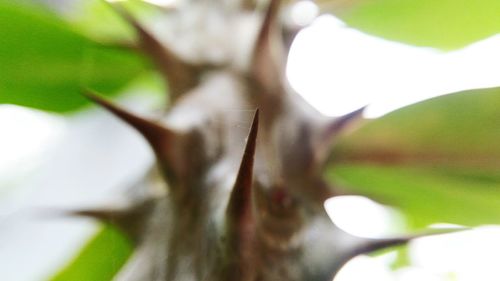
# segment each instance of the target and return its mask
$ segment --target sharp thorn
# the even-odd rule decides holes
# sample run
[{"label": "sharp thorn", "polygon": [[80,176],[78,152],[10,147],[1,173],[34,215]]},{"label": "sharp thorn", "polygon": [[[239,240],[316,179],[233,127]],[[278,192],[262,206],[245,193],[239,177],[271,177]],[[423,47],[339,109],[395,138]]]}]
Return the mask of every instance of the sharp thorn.
[{"label": "sharp thorn", "polygon": [[438,229],[416,234],[404,235],[399,237],[387,238],[363,238],[351,235],[341,230],[344,235],[350,239],[347,240],[357,240],[356,245],[347,249],[344,253],[340,254],[339,259],[332,265],[334,269],[332,279],[337,274],[339,269],[350,260],[358,255],[367,254],[380,250],[392,247],[404,245],[416,239],[421,238],[439,235],[449,234],[466,230],[470,230],[470,228],[452,228],[448,229]]},{"label": "sharp thorn", "polygon": [[237,176],[234,187],[231,193],[227,209],[228,217],[235,218],[238,222],[240,217],[244,216],[251,207],[251,199],[253,175],[253,168],[254,158],[259,121],[259,110],[256,110],[248,137],[247,142]]},{"label": "sharp thorn", "polygon": [[197,84],[199,69],[195,66],[188,63],[179,58],[176,54],[161,42],[138,21],[119,3],[112,3],[105,1],[117,14],[128,22],[136,31],[139,37],[139,43],[140,47],[146,54],[150,56],[161,72],[168,78],[170,90],[170,96],[176,98]]},{"label": "sharp thorn", "polygon": [[72,210],[67,212],[68,215],[76,216],[89,217],[108,223],[118,219],[124,215],[121,211],[117,210],[109,209],[83,209],[79,210]]},{"label": "sharp thorn", "polygon": [[328,126],[326,131],[325,132],[325,138],[333,138],[345,129],[362,117],[363,114],[366,108],[366,106],[364,106],[360,108],[337,118]]},{"label": "sharp thorn", "polygon": [[350,255],[350,258],[354,257],[361,254],[370,253],[375,251],[406,244],[416,239],[434,236],[454,233],[469,230],[471,228],[467,228],[459,228],[439,229],[431,230],[426,232],[397,237],[390,238],[372,239],[364,239],[365,241],[358,246],[354,250]]},{"label": "sharp thorn", "polygon": [[152,51],[156,52],[163,51],[164,47],[162,43],[135,19],[120,3],[110,2],[104,0],[105,3],[114,10],[116,14],[117,14],[135,29],[137,33],[140,38],[141,43],[147,51]]},{"label": "sharp thorn", "polygon": [[343,131],[347,129],[353,125],[357,121],[362,118],[366,106],[339,117],[333,120],[329,120],[325,127],[322,128],[319,137],[315,151],[315,161],[319,164],[323,164],[330,155],[330,152],[333,146],[335,141]]},{"label": "sharp thorn", "polygon": [[247,272],[249,268],[241,265],[249,266],[254,260],[252,248],[253,246],[255,226],[252,211],[252,193],[253,171],[254,158],[259,120],[259,112],[258,109],[255,113],[240,166],[234,186],[229,199],[226,211],[226,235],[225,252],[231,259],[239,262],[231,264],[224,268],[221,280],[238,280],[251,273]]},{"label": "sharp thorn", "polygon": [[90,90],[86,90],[83,94],[92,101],[102,106],[115,115],[133,127],[143,135],[150,144],[155,152],[157,153],[159,158],[162,159],[168,151],[175,136],[174,132],[158,124],[151,121],[135,115],[119,107],[99,96]]},{"label": "sharp thorn", "polygon": [[138,203],[126,206],[112,208],[112,207],[73,210],[63,211],[63,215],[86,217],[97,219],[103,223],[117,226],[119,228],[131,238],[135,241],[139,241],[141,237],[141,230],[144,226],[145,221],[147,217],[154,208],[154,203],[152,198]]},{"label": "sharp thorn", "polygon": [[257,41],[259,43],[256,45],[262,44],[266,41],[268,40],[271,35],[272,29],[276,24],[277,19],[279,15],[281,0],[271,0],[267,9],[261,29],[259,33]]},{"label": "sharp thorn", "polygon": [[278,19],[280,8],[280,4],[281,0],[271,0],[266,13],[254,47],[251,70],[252,74],[260,85],[266,90],[271,93],[278,92],[282,89],[283,70],[282,68],[284,57],[283,43],[280,37],[281,35],[278,29]]}]

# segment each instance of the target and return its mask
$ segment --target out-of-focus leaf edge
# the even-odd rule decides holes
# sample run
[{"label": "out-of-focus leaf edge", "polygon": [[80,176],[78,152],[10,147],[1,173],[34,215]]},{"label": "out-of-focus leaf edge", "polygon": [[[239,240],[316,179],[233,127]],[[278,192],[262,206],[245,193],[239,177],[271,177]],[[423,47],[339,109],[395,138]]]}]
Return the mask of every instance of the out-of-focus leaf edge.
[{"label": "out-of-focus leaf edge", "polygon": [[352,134],[343,138],[334,150],[331,163],[327,170],[327,176],[332,183],[346,192],[364,195],[397,207],[407,215],[414,227],[421,228],[434,223],[451,223],[472,226],[500,223],[500,153],[498,142],[500,138],[500,88],[471,90],[439,97],[408,106],[375,120],[369,122]]},{"label": "out-of-focus leaf edge", "polygon": [[111,280],[125,263],[131,254],[133,249],[132,242],[128,239],[124,233],[112,226],[105,226],[86,244],[80,252],[71,262],[52,277],[50,281],[79,281],[83,280],[102,281],[107,281]]},{"label": "out-of-focus leaf edge", "polygon": [[332,13],[339,17],[352,27],[376,36],[417,46],[430,47],[446,50],[452,50],[459,49],[500,32],[500,23],[497,19],[497,12],[500,8],[500,2],[496,0],[461,1],[453,0],[442,0],[438,1],[428,0],[362,0],[344,1],[318,0],[319,8],[326,13]]},{"label": "out-of-focus leaf edge", "polygon": [[0,39],[0,61],[2,65],[0,76],[0,103],[14,104],[59,113],[65,113],[79,109],[90,103],[80,95],[80,89],[89,87],[108,94],[116,94],[130,81],[135,78],[149,68],[149,64],[145,58],[133,50],[100,44],[91,40],[75,31],[70,24],[61,20],[42,7],[21,5],[16,3],[0,1],[0,31],[3,35]]}]

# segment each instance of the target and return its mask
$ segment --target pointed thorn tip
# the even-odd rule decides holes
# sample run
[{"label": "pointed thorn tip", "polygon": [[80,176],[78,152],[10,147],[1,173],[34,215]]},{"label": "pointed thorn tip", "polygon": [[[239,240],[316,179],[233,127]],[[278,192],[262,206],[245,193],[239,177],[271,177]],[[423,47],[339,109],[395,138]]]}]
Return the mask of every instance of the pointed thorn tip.
[{"label": "pointed thorn tip", "polygon": [[101,97],[91,90],[85,90],[83,93],[87,98],[103,107],[134,128],[144,136],[158,155],[159,156],[165,152],[165,149],[168,149],[168,144],[173,138],[175,134],[173,131],[154,122],[135,115],[115,105],[111,102]]},{"label": "pointed thorn tip", "polygon": [[253,167],[259,121],[259,108],[255,112],[247,140],[240,166],[235,183],[235,184],[231,193],[228,205],[228,216],[236,219],[242,216],[245,216],[251,205],[251,198],[253,179]]},{"label": "pointed thorn tip", "polygon": [[251,72],[258,83],[271,94],[277,94],[284,90],[283,81],[284,70],[283,67],[286,54],[280,32],[278,32],[280,21],[279,23],[280,0],[271,0],[265,13],[261,28],[258,33],[253,51],[252,59]]}]

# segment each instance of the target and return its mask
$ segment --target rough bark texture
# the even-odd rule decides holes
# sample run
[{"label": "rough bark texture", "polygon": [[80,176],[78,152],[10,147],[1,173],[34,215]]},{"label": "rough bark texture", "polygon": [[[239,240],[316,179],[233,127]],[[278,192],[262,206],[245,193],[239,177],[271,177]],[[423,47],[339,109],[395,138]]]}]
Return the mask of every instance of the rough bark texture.
[{"label": "rough bark texture", "polygon": [[159,39],[144,27],[121,6],[112,5],[137,31],[140,49],[150,56],[169,83],[171,104],[165,115],[153,121],[136,116],[90,93],[89,97],[106,108],[140,132],[151,145],[156,155],[157,163],[139,190],[131,191],[130,206],[114,210],[81,210],[76,214],[93,216],[116,224],[136,242],[136,251],[116,280],[257,280],[264,281],[299,280],[330,281],[344,263],[355,255],[404,242],[409,239],[370,240],[352,237],[332,224],[323,207],[323,202],[335,194],[322,178],[322,171],[332,143],[339,131],[360,115],[361,111],[334,120],[321,115],[298,96],[288,85],[284,73],[287,48],[282,37],[285,31],[281,23],[281,1],[274,0],[257,9],[252,1],[205,0],[201,1],[186,1],[169,15],[171,24],[178,37]]}]

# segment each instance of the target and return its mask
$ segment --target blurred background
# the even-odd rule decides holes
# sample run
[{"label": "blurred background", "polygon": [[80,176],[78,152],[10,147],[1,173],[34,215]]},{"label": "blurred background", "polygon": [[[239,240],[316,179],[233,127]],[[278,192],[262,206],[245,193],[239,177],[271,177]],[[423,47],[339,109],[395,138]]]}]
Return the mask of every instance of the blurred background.
[{"label": "blurred background", "polygon": [[[290,6],[286,13],[294,23],[308,26],[299,33],[292,45],[287,67],[287,75],[293,88],[318,110],[326,115],[341,116],[366,105],[365,118],[379,118],[405,106],[446,94],[474,89],[500,86],[500,23],[496,17],[500,7],[496,1],[407,0],[357,0],[353,1],[299,1]],[[119,196],[120,191],[141,175],[153,161],[152,154],[145,142],[132,130],[102,110],[86,105],[81,109],[78,101],[50,109],[40,100],[23,107],[21,98],[12,98],[9,81],[18,71],[23,78],[46,68],[37,68],[37,56],[46,55],[33,53],[29,64],[16,69],[8,68],[10,60],[2,53],[0,88],[0,158],[0,279],[14,281],[47,280],[70,262],[102,227],[93,221],[55,216],[49,211],[106,203]],[[461,168],[459,181],[449,181],[433,172],[428,181],[436,180],[440,186],[471,185],[471,191],[450,192],[440,201],[428,200],[415,190],[417,201],[392,201],[418,204],[417,211],[429,217],[422,225],[445,226],[472,225],[474,230],[443,236],[418,239],[408,246],[370,256],[360,256],[347,264],[335,281],[360,280],[426,280],[455,281],[500,280],[500,270],[496,264],[500,257],[500,228],[493,225],[499,214],[498,207],[491,209],[500,198],[497,150],[494,140],[500,133],[500,115],[493,115],[494,108],[481,116],[482,106],[475,106],[474,124],[468,127],[455,125],[455,131],[489,140],[461,146],[460,139],[455,138],[457,151],[474,147],[488,155],[488,148],[492,151],[486,165],[474,165],[474,174]],[[384,237],[408,232],[419,228],[407,209],[379,203],[362,196],[343,196],[328,200],[325,205],[333,221],[343,229],[359,236]],[[95,39],[131,36],[129,31],[116,19],[102,21],[112,17],[97,1],[66,1],[44,0],[41,5],[71,24],[75,30]],[[119,100],[127,107],[147,115],[161,107],[165,87],[155,73],[135,71],[135,58],[119,58],[110,62],[130,61],[131,69],[121,70],[120,77],[106,76],[110,84],[129,77],[131,82],[119,87]],[[5,1],[0,1],[0,36],[6,33],[1,51],[7,53],[10,25],[18,24]],[[437,185],[425,181],[413,170],[406,182],[391,182],[373,177],[374,186],[383,181],[388,185],[404,188]],[[369,170],[350,170],[346,168],[332,177],[348,185],[360,182],[352,179],[366,176],[370,182]],[[401,132],[410,134],[418,122],[439,122],[439,117],[417,115],[402,125]],[[446,111],[456,120],[470,119],[465,108],[455,107],[452,98]],[[182,0],[150,0],[154,4],[169,7]],[[48,57],[64,50],[49,50],[41,49]],[[500,95],[496,95],[493,102],[485,100],[485,104],[498,105]],[[39,19],[30,11],[25,19]],[[424,205],[446,202],[435,208]],[[123,258],[117,255],[115,263],[119,266]],[[119,244],[118,238],[109,237],[110,241]],[[368,191],[367,195],[380,195],[375,191]],[[60,101],[54,96],[54,105]],[[22,9],[31,10],[20,3]]]}]

